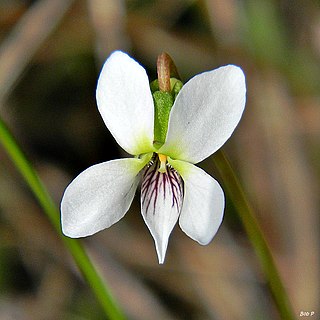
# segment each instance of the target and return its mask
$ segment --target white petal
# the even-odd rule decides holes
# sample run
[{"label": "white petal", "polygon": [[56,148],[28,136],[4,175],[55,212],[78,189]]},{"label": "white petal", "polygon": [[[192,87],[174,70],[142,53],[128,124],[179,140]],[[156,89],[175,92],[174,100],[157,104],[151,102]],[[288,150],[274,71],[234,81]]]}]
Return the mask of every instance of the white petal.
[{"label": "white petal", "polygon": [[244,74],[240,68],[232,65],[229,65],[224,67],[197,75],[187,82],[180,91],[172,108],[170,116],[166,142],[159,150],[160,153],[170,155],[171,157],[193,163],[197,163],[206,158],[217,150],[228,140],[238,123],[244,110],[246,89]]},{"label": "white petal", "polygon": [[177,160],[169,159],[169,163],[177,170],[182,177],[184,182],[184,200],[179,220],[179,224],[181,228],[189,237],[203,245],[208,244],[212,239],[216,233],[222,221],[223,217],[225,201],[223,191],[217,181],[210,176],[201,169],[192,164]]},{"label": "white petal", "polygon": [[108,58],[103,67],[98,82],[96,95],[98,108],[106,125],[120,146],[129,153],[135,155],[149,152],[153,150],[154,120],[154,108],[152,96],[150,90],[148,77],[144,68],[126,54],[117,50]]},{"label": "white petal", "polygon": [[70,184],[66,189],[61,202],[61,211],[62,229],[64,234],[70,237],[82,237],[90,235],[109,227],[123,217],[129,208],[135,193],[139,180],[139,172],[150,159],[151,155],[142,159],[130,158],[110,161],[95,165],[90,167],[78,175]]},{"label": "white petal", "polygon": [[159,263],[163,263],[165,258],[166,251],[170,234],[178,219],[181,208],[183,196],[183,188],[181,178],[173,168],[166,167],[166,172],[162,173],[158,171],[160,161],[156,160],[155,163],[146,170],[143,176],[141,191],[141,209],[144,220],[150,231],[154,239],[158,256]]}]

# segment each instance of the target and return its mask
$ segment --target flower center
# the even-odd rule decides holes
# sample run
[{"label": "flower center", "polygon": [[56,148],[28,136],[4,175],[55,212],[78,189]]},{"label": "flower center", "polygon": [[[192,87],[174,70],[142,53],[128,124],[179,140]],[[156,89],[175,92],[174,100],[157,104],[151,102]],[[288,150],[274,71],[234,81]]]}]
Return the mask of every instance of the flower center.
[{"label": "flower center", "polygon": [[182,205],[183,195],[183,182],[181,177],[177,171],[169,165],[167,165],[167,156],[162,154],[155,154],[155,156],[146,167],[142,177],[141,192],[141,196],[143,211],[146,216],[150,214],[154,215],[156,212],[158,207],[168,206],[169,209],[180,213]]},{"label": "flower center", "polygon": [[162,173],[166,172],[167,156],[159,153],[158,155],[160,163],[160,166],[158,170],[161,174]]}]

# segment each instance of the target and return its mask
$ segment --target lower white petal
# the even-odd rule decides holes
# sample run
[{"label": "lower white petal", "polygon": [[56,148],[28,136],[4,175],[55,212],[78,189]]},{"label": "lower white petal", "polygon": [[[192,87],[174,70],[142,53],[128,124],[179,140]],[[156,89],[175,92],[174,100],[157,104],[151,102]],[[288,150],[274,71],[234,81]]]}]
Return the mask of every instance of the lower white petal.
[{"label": "lower white petal", "polygon": [[223,217],[225,202],[223,191],[218,182],[201,169],[192,164],[182,161],[169,159],[169,163],[177,170],[183,179],[184,183],[184,199],[179,221],[179,224],[181,228],[189,237],[203,245],[208,244],[212,239],[216,233],[222,221]]},{"label": "lower white petal", "polygon": [[153,164],[147,168],[143,175],[141,190],[141,209],[144,220],[150,231],[154,239],[156,247],[159,263],[163,263],[165,258],[166,251],[170,234],[178,219],[181,209],[183,194],[183,187],[182,180],[178,173],[172,168],[166,166],[164,174],[158,171],[160,165],[158,157]]},{"label": "lower white petal", "polygon": [[139,180],[139,173],[150,159],[151,155],[146,156],[141,159],[134,158],[114,160],[91,166],[76,177],[66,189],[61,202],[61,212],[62,230],[65,235],[76,238],[90,235],[109,227],[123,217],[129,208],[135,193]]}]

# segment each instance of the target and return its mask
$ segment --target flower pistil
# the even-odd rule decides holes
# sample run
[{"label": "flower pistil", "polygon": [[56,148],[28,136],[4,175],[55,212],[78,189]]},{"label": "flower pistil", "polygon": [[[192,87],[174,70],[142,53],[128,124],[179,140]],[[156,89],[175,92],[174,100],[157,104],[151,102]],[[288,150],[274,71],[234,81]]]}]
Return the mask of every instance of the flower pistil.
[{"label": "flower pistil", "polygon": [[161,173],[162,173],[166,172],[167,158],[167,156],[163,154],[160,154],[159,152],[158,157],[160,161],[160,168],[157,170]]}]

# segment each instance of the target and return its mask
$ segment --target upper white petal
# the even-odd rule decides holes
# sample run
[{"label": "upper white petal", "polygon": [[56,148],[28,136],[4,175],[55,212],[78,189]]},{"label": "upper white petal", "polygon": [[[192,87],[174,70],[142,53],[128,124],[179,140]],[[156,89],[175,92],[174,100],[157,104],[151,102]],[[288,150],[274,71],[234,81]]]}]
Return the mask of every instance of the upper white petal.
[{"label": "upper white petal", "polygon": [[182,161],[169,159],[169,163],[177,170],[184,180],[184,200],[179,220],[179,224],[182,230],[191,238],[204,245],[209,243],[216,233],[222,221],[223,217],[225,203],[223,191],[217,181],[201,169],[192,164]]},{"label": "upper white petal", "polygon": [[117,50],[107,59],[102,69],[98,82],[96,95],[98,108],[106,125],[120,146],[130,154],[136,155],[149,152],[153,149],[154,123],[154,107],[153,100],[150,89],[148,77],[144,68],[126,54]]},{"label": "upper white petal", "polygon": [[146,170],[143,176],[141,188],[141,209],[143,218],[151,233],[154,239],[158,256],[159,263],[163,263],[165,258],[166,251],[170,234],[178,219],[181,208],[183,196],[183,189],[181,177],[173,170],[167,167],[165,173],[158,172],[159,167],[157,161],[153,165]]},{"label": "upper white petal", "polygon": [[90,167],[78,175],[65,190],[61,203],[61,212],[62,230],[65,235],[72,237],[84,237],[95,233],[112,225],[122,218],[130,207],[133,198],[139,181],[139,172],[150,158],[138,159],[123,159],[110,161],[95,165]]},{"label": "upper white petal", "polygon": [[171,111],[166,141],[164,145],[159,149],[160,153],[167,154],[174,158],[194,163],[198,163],[216,151],[228,140],[238,123],[240,119],[244,109],[246,97],[246,87],[244,74],[240,68],[232,65],[228,65],[214,70],[197,75],[191,79],[183,86],[176,99]]}]

